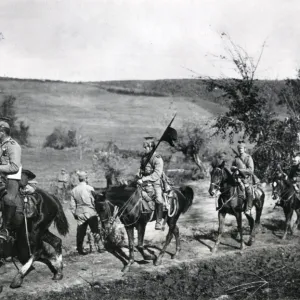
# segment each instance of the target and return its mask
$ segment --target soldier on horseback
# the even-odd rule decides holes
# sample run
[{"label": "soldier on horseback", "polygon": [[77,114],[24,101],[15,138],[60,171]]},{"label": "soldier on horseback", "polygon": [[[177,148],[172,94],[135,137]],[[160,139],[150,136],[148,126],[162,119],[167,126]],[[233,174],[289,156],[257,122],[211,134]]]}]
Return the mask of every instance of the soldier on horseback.
[{"label": "soldier on horseback", "polygon": [[[154,151],[156,146],[153,137],[146,137],[143,146],[145,152],[141,160],[141,165],[139,175],[140,179],[136,182],[139,184],[143,184],[147,183],[153,186],[156,205],[156,221],[155,230],[162,230],[163,207],[164,203],[162,193],[162,185],[161,187],[163,172],[163,165],[164,165],[162,157]],[[149,159],[149,161],[145,166],[145,164]]]},{"label": "soldier on horseback", "polygon": [[5,118],[5,120],[0,120],[0,159],[1,163],[0,168],[0,172],[2,175],[2,179],[5,183],[7,192],[3,199],[2,207],[3,223],[2,227],[0,231],[0,237],[7,239],[11,234],[13,224],[15,220],[19,219],[19,216],[22,216],[22,205],[18,202],[22,200],[17,196],[19,189],[19,183],[21,179],[22,170],[21,159],[21,147],[15,140],[11,138],[10,133],[10,126]]},{"label": "soldier on horseback", "polygon": [[300,194],[300,152],[296,152],[293,158],[293,164],[289,173],[288,178],[290,180],[294,187],[296,193],[299,194]]},{"label": "soldier on horseback", "polygon": [[253,205],[253,189],[252,185],[253,183],[254,167],[254,163],[252,158],[251,155],[245,152],[246,146],[245,148],[245,144],[243,141],[239,141],[239,143],[237,147],[238,151],[238,155],[235,158],[232,164],[231,170],[234,174],[238,170],[241,175],[241,181],[244,186],[245,190],[246,200],[246,207],[245,211],[250,211]]}]

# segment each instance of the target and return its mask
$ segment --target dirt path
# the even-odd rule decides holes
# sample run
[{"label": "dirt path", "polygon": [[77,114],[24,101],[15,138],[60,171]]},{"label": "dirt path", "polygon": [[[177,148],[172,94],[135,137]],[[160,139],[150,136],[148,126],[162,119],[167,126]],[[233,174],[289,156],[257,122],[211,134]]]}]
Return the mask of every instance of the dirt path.
[{"label": "dirt path", "polygon": [[[75,286],[89,287],[89,282],[99,281],[105,282],[124,278],[121,271],[123,264],[121,260],[107,252],[103,254],[93,253],[84,257],[78,256],[75,252],[76,223],[68,210],[66,210],[71,226],[71,233],[63,240],[65,253],[64,262],[64,279],[58,282],[51,281],[51,272],[43,264],[35,263],[35,269],[25,279],[22,288],[15,290],[10,290],[9,285],[16,271],[12,264],[8,263],[0,269],[0,283],[3,287],[0,299],[6,299],[11,296],[22,300],[22,295],[35,295],[55,291],[59,292]],[[153,266],[152,262],[145,262],[137,251],[136,254],[136,262],[125,276],[126,277],[146,270],[150,272],[162,271],[169,267],[178,265],[182,262],[198,259],[207,259],[211,257],[210,250],[214,243],[214,232],[218,227],[217,216],[214,199],[208,196],[208,182],[192,183],[196,196],[192,207],[179,221],[182,244],[182,250],[178,259],[171,260],[170,254],[174,252],[174,240],[170,245],[161,266],[157,267]],[[269,188],[264,188],[267,195],[262,218],[263,231],[257,234],[256,242],[254,246],[246,248],[245,252],[253,252],[257,249],[268,246],[300,243],[298,233],[293,238],[289,237],[286,242],[281,241],[283,218],[282,208],[273,209],[275,203],[271,200]],[[238,250],[239,243],[231,237],[236,228],[236,223],[234,217],[226,216],[226,232],[220,246],[220,255],[229,254]],[[165,238],[166,232],[160,232],[154,231],[154,222],[146,229],[146,245],[157,254]],[[123,250],[127,255],[129,250],[124,246]],[[244,219],[244,224],[247,229],[247,224]]]}]

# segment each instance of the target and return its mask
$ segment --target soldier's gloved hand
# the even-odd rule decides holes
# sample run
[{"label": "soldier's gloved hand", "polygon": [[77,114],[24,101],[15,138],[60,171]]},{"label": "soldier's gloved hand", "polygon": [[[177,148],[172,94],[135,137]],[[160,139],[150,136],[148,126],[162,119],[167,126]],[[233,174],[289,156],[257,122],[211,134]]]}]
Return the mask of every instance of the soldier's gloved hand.
[{"label": "soldier's gloved hand", "polygon": [[138,179],[140,180],[137,180],[137,184],[140,185],[144,184],[143,183],[142,179]]}]

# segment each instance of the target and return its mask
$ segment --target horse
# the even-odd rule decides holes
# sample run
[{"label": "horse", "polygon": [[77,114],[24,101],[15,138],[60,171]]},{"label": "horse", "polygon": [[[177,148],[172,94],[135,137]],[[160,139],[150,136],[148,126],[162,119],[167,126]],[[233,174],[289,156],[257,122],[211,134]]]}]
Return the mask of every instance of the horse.
[{"label": "horse", "polygon": [[251,215],[245,212],[245,207],[243,204],[243,191],[232,174],[225,166],[225,160],[220,164],[217,163],[212,165],[213,168],[211,172],[211,180],[209,190],[209,195],[214,196],[217,191],[221,193],[218,199],[218,212],[219,226],[217,239],[211,253],[217,253],[223,232],[226,214],[230,214],[236,216],[238,230],[240,237],[240,250],[243,250],[244,247],[242,225],[242,212],[246,215],[250,228],[250,236],[247,244],[250,246],[255,242],[255,234],[256,228],[260,226],[260,218],[262,213],[265,197],[265,192],[259,187],[255,188],[253,204],[256,209],[256,215],[255,222]]},{"label": "horse", "polygon": [[145,260],[152,260],[156,266],[162,263],[162,259],[174,235],[176,242],[176,250],[172,258],[175,258],[181,250],[180,246],[179,231],[177,224],[180,215],[186,213],[193,203],[194,193],[191,187],[187,186],[183,186],[179,188],[174,188],[171,193],[172,193],[171,208],[172,212],[170,217],[168,212],[164,209],[163,217],[169,228],[164,245],[157,258],[155,255],[145,253],[144,242],[144,238],[146,226],[149,222],[156,220],[155,212],[153,211],[144,212],[142,204],[142,186],[124,186],[114,185],[109,187],[104,196],[97,195],[95,201],[95,206],[103,226],[107,231],[111,226],[109,220],[114,216],[119,218],[121,222],[124,226],[128,236],[129,252],[129,260],[122,270],[123,272],[127,272],[132,264],[134,263],[134,230],[136,227],[138,234],[138,245],[137,247]]},{"label": "horse", "polygon": [[[290,229],[292,236],[296,228],[300,229],[300,201],[296,193],[293,185],[285,178],[284,174],[278,173],[273,180],[272,185],[272,200],[279,200],[281,203],[276,205],[282,206],[284,212],[285,218],[285,230],[281,240],[285,240],[289,229]],[[291,221],[294,210],[297,215],[297,219],[292,228],[291,225]]]},{"label": "horse", "polygon": [[[36,215],[28,219],[23,217],[19,225],[15,230],[15,238],[7,240],[4,239],[0,239],[0,258],[17,257],[20,263],[23,265],[11,282],[10,287],[13,288],[17,288],[22,285],[24,277],[33,269],[32,265],[34,261],[37,261],[45,263],[53,274],[53,280],[61,280],[63,276],[62,247],[62,240],[58,237],[49,231],[49,227],[54,223],[60,235],[65,236],[69,231],[69,224],[59,199],[43,190],[38,188],[36,191],[35,196],[37,199],[37,211]],[[56,263],[56,268],[49,259],[49,254],[43,244],[44,241],[49,244],[55,249]]]}]

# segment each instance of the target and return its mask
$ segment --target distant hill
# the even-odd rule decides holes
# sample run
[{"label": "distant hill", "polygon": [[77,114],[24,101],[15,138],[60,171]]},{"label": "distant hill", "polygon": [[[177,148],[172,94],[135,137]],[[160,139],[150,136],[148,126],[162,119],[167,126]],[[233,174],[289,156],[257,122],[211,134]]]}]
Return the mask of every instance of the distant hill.
[{"label": "distant hill", "polygon": [[226,110],[219,105],[203,98],[193,98],[179,95],[159,97],[147,96],[138,96],[113,92],[109,92],[98,83],[74,83],[33,80],[7,79],[0,79],[0,101],[5,95],[12,94],[17,98],[16,105],[18,118],[30,124],[31,139],[33,146],[42,146],[46,136],[50,134],[55,126],[71,127],[81,131],[82,135],[92,137],[95,144],[101,145],[113,139],[120,148],[140,148],[142,138],[146,135],[153,135],[159,137],[176,111],[177,115],[174,126],[180,128],[184,122],[192,119],[197,120],[209,119]]}]

